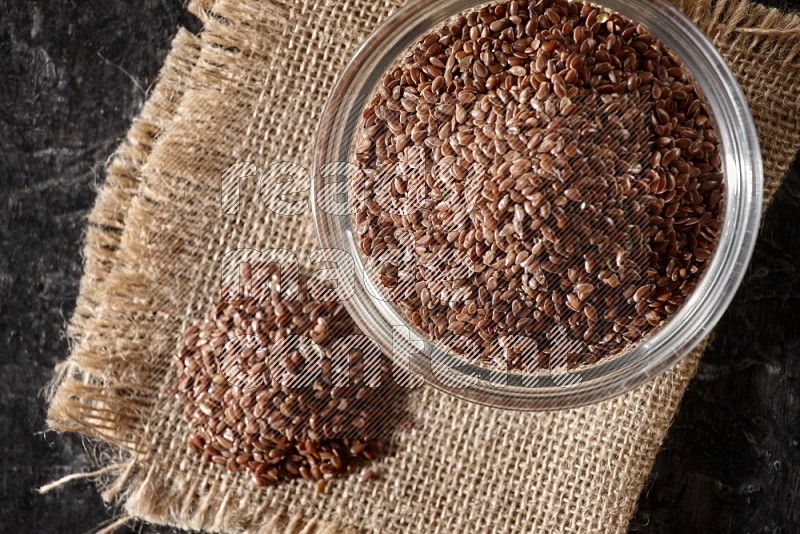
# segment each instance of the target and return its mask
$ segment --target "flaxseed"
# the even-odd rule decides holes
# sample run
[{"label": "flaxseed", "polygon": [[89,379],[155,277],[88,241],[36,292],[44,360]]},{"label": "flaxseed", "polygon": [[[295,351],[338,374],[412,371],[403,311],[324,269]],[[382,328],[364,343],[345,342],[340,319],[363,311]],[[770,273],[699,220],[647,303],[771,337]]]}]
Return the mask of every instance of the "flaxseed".
[{"label": "flaxseed", "polygon": [[[370,258],[371,273],[410,322],[432,339],[461,347],[453,338],[466,338],[476,349],[469,356],[517,369],[533,370],[560,362],[573,366],[624,351],[666,321],[693,291],[714,251],[721,222],[724,185],[718,139],[700,94],[678,58],[639,24],[590,4],[563,0],[519,1],[496,3],[456,18],[425,38],[388,71],[363,113],[363,137],[355,155],[366,176],[351,191],[360,251]],[[497,350],[496,341],[505,335],[529,338],[526,350]]]},{"label": "flaxseed", "polygon": [[[203,324],[187,328],[177,361],[180,373],[177,394],[184,407],[184,416],[196,433],[188,439],[188,448],[201,456],[206,463],[215,462],[232,471],[249,470],[259,486],[294,477],[319,480],[341,475],[381,454],[395,426],[404,422],[402,377],[372,342],[362,336],[340,303],[315,301],[303,285],[293,298],[283,298],[278,274],[265,266],[257,276],[245,276],[244,293],[222,298],[209,311]],[[316,343],[318,351],[288,343],[300,335]],[[323,492],[325,484],[320,481],[318,488]]]}]

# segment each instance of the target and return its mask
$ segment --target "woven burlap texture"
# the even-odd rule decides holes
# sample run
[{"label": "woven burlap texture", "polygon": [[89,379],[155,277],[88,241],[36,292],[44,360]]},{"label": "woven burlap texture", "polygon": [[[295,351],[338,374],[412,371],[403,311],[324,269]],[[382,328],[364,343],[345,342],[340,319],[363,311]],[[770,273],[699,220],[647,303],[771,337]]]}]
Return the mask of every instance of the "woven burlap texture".
[{"label": "woven burlap texture", "polygon": [[[237,215],[224,215],[219,205],[222,170],[235,161],[253,161],[261,168],[278,161],[294,161],[309,167],[318,117],[338,73],[359,44],[377,24],[402,4],[401,0],[324,0],[292,1],[220,0],[192,6],[205,25],[199,40],[181,33],[151,100],[162,99],[170,105],[151,105],[140,121],[150,132],[134,156],[125,156],[132,139],[121,147],[117,159],[131,164],[115,174],[126,181],[102,192],[87,242],[87,276],[82,287],[82,313],[75,315],[75,344],[49,410],[50,427],[101,439],[120,451],[116,472],[100,481],[106,500],[118,499],[127,515],[148,521],[207,531],[334,532],[349,530],[451,532],[624,532],[664,434],[701,354],[701,347],[660,378],[624,396],[583,408],[549,413],[518,413],[487,408],[454,399],[428,387],[414,392],[415,428],[398,436],[397,453],[379,461],[380,480],[364,484],[355,477],[335,481],[321,496],[313,484],[298,480],[259,490],[247,474],[230,474],[216,464],[205,466],[185,449],[189,430],[170,391],[176,379],[172,362],[182,329],[199,318],[218,292],[220,259],[231,249],[288,248],[305,262],[315,243],[309,214],[291,218],[274,216],[261,202],[255,184],[243,184],[240,209]],[[772,196],[800,144],[796,79],[800,73],[800,18],[743,2],[685,2],[681,6],[715,42],[742,84],[756,118],[765,162],[767,202]]]}]

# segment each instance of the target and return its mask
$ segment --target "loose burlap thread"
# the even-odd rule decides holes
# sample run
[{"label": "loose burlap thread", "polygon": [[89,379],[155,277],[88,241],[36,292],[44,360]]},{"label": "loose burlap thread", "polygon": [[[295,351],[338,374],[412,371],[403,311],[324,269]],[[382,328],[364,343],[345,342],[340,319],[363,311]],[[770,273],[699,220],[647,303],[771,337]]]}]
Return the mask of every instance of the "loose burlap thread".
[{"label": "loose burlap thread", "polygon": [[[219,263],[229,249],[288,248],[306,265],[315,243],[309,213],[292,218],[274,216],[260,201],[256,184],[243,183],[239,213],[225,216],[220,207],[221,172],[235,161],[253,161],[262,168],[279,160],[309,165],[317,120],[337,75],[358,45],[377,24],[402,4],[401,0],[269,0],[220,0],[193,4],[205,27],[199,38],[180,32],[151,99],[109,168],[108,181],[91,216],[86,249],[86,272],[71,333],[76,341],[50,405],[49,426],[102,440],[120,451],[115,470],[100,480],[104,498],[120,502],[127,515],[152,522],[208,531],[323,532],[357,531],[624,532],[658,449],[702,352],[702,346],[664,375],[626,395],[584,408],[544,413],[519,413],[487,408],[461,401],[426,386],[412,394],[416,426],[397,438],[396,452],[377,461],[381,479],[362,484],[356,476],[334,481],[322,495],[307,481],[298,480],[260,489],[246,473],[229,473],[216,464],[205,466],[185,448],[190,431],[171,392],[176,375],[172,362],[182,329],[199,318],[219,291]],[[800,72],[800,18],[740,1],[696,2],[681,0],[678,4],[716,44],[741,83],[752,108],[761,140],[766,174],[765,203],[771,199],[800,144],[799,104],[796,81]]]}]

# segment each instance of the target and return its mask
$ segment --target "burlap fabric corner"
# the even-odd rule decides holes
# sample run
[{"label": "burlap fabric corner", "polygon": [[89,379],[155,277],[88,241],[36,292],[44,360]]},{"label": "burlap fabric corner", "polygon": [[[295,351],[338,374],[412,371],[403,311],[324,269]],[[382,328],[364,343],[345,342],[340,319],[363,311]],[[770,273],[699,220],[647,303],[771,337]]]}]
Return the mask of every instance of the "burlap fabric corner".
[{"label": "burlap fabric corner", "polygon": [[[176,373],[172,361],[181,331],[217,296],[222,254],[233,248],[288,248],[305,263],[315,243],[309,214],[279,221],[259,202],[256,188],[243,187],[240,212],[234,217],[223,215],[219,202],[221,171],[233,162],[251,160],[261,165],[288,160],[309,167],[318,117],[335,79],[360,42],[402,2],[398,0],[308,0],[304,1],[208,0],[191,4],[205,25],[199,38],[180,31],[148,103],[117,154],[90,219],[86,249],[86,274],[70,332],[75,343],[50,404],[49,425],[56,430],[76,432],[111,445],[118,454],[97,479],[105,500],[119,502],[128,517],[206,531],[323,532],[357,531],[494,532],[624,532],[658,449],[702,352],[702,346],[665,375],[624,396],[583,408],[547,413],[518,413],[487,408],[454,399],[426,386],[413,394],[415,429],[399,435],[396,454],[380,459],[381,480],[364,485],[356,478],[338,480],[321,496],[313,485],[301,480],[257,489],[248,474],[227,472],[218,465],[202,466],[198,457],[186,454],[187,426],[171,393]],[[679,1],[679,5],[717,45],[745,90],[759,129],[766,172],[765,200],[768,204],[800,145],[800,18],[742,1]]]}]

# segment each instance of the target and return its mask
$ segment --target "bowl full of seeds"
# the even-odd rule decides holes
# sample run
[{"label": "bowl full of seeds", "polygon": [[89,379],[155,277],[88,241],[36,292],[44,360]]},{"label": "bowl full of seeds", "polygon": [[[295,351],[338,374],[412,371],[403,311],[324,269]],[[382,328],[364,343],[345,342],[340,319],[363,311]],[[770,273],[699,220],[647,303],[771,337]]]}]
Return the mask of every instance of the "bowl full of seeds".
[{"label": "bowl full of seeds", "polygon": [[708,334],[731,300],[749,260],[760,215],[763,173],[754,125],[741,89],[710,41],[684,16],[663,0],[591,3],[563,0],[410,2],[378,27],[345,68],[323,112],[312,172],[313,213],[320,247],[345,252],[355,283],[342,303],[357,324],[391,360],[454,395],[492,406],[531,410],[572,407],[609,398],[644,384],[682,359]]}]

